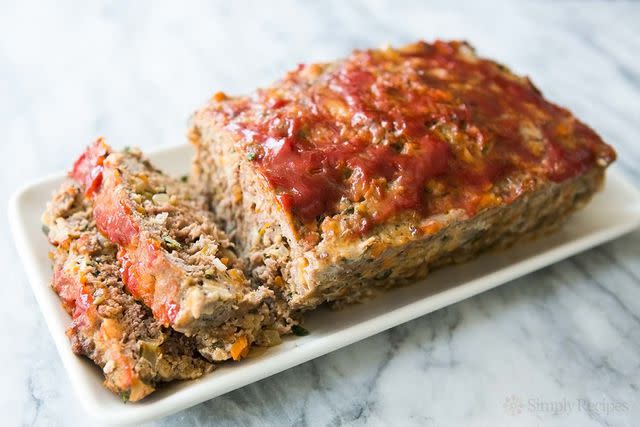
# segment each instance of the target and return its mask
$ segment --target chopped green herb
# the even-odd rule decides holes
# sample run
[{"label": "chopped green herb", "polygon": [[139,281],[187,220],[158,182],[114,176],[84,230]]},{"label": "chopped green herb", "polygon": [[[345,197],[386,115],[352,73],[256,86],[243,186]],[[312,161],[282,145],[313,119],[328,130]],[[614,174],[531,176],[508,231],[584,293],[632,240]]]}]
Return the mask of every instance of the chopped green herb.
[{"label": "chopped green herb", "polygon": [[43,233],[47,236],[50,230],[50,228],[46,225],[43,224],[41,228]]},{"label": "chopped green herb", "polygon": [[309,331],[301,326],[299,325],[293,325],[291,331],[292,329],[293,334],[297,336],[305,336],[309,334]]},{"label": "chopped green herb", "polygon": [[162,239],[164,244],[167,249],[175,250],[179,250],[182,247],[180,243],[174,239],[169,236],[164,235]]},{"label": "chopped green herb", "polygon": [[131,147],[130,146],[126,146],[123,148],[123,152],[125,153],[129,153],[131,151]]},{"label": "chopped green herb", "polygon": [[255,159],[256,155],[256,153],[254,152],[249,152],[246,154],[246,158],[250,161],[253,161]]},{"label": "chopped green herb", "polygon": [[120,395],[122,402],[126,404],[129,400],[130,394],[127,390],[126,392],[121,392]]},{"label": "chopped green herb", "polygon": [[188,175],[183,175],[180,177],[180,181],[183,182],[187,182],[188,180]]}]

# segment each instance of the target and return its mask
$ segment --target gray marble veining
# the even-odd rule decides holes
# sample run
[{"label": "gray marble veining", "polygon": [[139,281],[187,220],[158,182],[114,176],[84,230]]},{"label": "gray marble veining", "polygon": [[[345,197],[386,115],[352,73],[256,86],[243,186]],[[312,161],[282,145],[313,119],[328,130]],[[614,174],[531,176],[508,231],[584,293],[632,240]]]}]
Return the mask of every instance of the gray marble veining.
[{"label": "gray marble veining", "polygon": [[[136,145],[147,148],[184,141],[185,122],[191,112],[217,90],[238,94],[269,82],[302,61],[327,60],[344,55],[352,49],[436,38],[468,38],[482,54],[504,62],[517,72],[529,75],[550,99],[573,110],[619,150],[617,166],[640,185],[640,38],[640,3],[625,2],[505,2],[337,1],[197,2],[181,5],[171,2],[54,2],[4,1],[0,6],[0,159],[0,196],[3,201],[23,182],[66,168],[85,143],[102,134],[115,146]],[[559,425],[634,425],[640,416],[640,231],[485,293],[152,424],[157,426],[190,425]],[[86,425],[86,416],[76,402],[10,239],[4,207],[0,212],[0,266],[4,283],[0,288],[4,325],[2,334],[0,403],[1,425]]]}]

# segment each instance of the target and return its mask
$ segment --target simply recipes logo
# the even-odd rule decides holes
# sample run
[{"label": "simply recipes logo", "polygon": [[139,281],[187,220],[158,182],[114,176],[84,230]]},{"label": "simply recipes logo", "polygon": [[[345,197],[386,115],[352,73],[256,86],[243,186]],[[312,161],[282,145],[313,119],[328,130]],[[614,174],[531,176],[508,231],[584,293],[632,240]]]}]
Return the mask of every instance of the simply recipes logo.
[{"label": "simply recipes logo", "polygon": [[590,414],[609,415],[628,412],[630,408],[629,402],[603,399],[599,400],[583,399],[584,398],[550,400],[537,397],[526,398],[516,395],[510,395],[505,398],[503,405],[504,410],[508,415],[515,416],[528,413],[535,414],[565,415],[574,412],[586,412]]}]

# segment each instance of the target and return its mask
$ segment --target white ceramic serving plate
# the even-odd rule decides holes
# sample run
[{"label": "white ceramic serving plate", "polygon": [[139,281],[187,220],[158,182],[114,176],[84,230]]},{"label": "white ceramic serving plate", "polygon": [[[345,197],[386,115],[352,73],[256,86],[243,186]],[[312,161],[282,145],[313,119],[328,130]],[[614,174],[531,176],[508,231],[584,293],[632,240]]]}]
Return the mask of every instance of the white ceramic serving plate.
[{"label": "white ceramic serving plate", "polygon": [[[241,362],[224,365],[200,380],[170,384],[140,403],[126,404],[103,387],[101,372],[88,361],[72,353],[65,332],[70,320],[49,284],[51,269],[47,255],[49,247],[41,230],[40,216],[51,194],[64,178],[62,174],[46,178],[25,187],[16,193],[10,204],[9,214],[15,241],[32,287],[58,351],[80,401],[91,416],[113,424],[137,423],[168,415],[282,371],[443,307],[460,301],[626,233],[640,225],[640,192],[614,168],[609,171],[606,186],[585,209],[574,215],[566,226],[553,235],[533,242],[523,244],[507,251],[486,254],[471,262],[443,268],[434,272],[424,281],[388,292],[383,297],[336,312],[322,310],[309,314],[304,324],[312,333],[305,337],[290,337],[282,344]],[[188,171],[192,154],[190,146],[182,145],[157,151],[149,156],[160,168],[178,176]]]}]

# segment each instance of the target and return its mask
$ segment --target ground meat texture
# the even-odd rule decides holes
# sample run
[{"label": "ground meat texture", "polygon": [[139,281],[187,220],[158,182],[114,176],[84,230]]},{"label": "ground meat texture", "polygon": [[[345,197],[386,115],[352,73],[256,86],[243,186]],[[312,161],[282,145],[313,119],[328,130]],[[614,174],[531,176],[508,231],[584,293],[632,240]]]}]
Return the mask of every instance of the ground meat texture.
[{"label": "ground meat texture", "polygon": [[93,221],[91,204],[86,200],[79,186],[67,181],[54,195],[43,216],[43,221],[48,238],[54,248],[52,255],[54,266],[52,286],[61,299],[63,306],[72,317],[71,325],[67,331],[74,352],[89,358],[101,368],[105,377],[105,386],[126,400],[137,401],[152,393],[160,382],[196,378],[212,370],[214,366],[197,352],[195,340],[164,327],[154,319],[150,311],[126,292],[119,274],[120,266],[116,258],[117,247],[98,232]]},{"label": "ground meat texture", "polygon": [[136,149],[114,153],[101,139],[88,148],[76,163],[70,176],[83,187],[93,203],[93,215],[98,229],[118,246],[117,256],[122,265],[122,278],[128,292],[151,309],[156,320],[163,325],[195,338],[199,352],[211,361],[242,358],[255,341],[264,342],[261,338],[267,330],[286,333],[292,320],[288,317],[274,320],[265,309],[275,298],[273,291],[263,286],[253,286],[243,272],[244,264],[235,254],[232,243],[216,225],[212,214],[206,207],[205,199],[188,184],[168,176],[157,169]]},{"label": "ground meat texture", "polygon": [[219,92],[192,118],[189,137],[196,151],[192,181],[209,196],[211,208],[235,237],[239,253],[248,260],[253,277],[285,295],[293,308],[310,309],[325,301],[357,301],[379,288],[424,278],[430,268],[472,256],[488,248],[507,245],[557,227],[576,209],[585,204],[601,185],[606,167],[615,159],[615,152],[590,128],[565,109],[547,101],[528,78],[516,75],[499,63],[478,57],[467,42],[420,42],[399,48],[357,51],[345,59],[329,63],[301,65],[277,83],[246,96],[231,97]]}]

